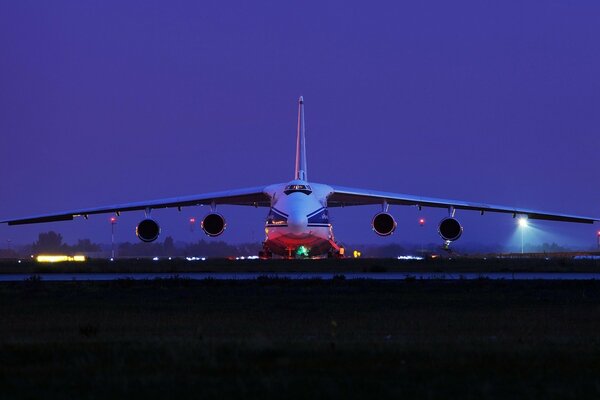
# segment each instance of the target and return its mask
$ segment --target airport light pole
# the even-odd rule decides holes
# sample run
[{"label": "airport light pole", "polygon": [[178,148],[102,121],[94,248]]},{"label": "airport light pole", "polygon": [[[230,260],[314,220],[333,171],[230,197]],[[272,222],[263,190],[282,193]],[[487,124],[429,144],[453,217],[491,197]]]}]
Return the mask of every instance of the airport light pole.
[{"label": "airport light pole", "polygon": [[[424,238],[422,233],[421,236],[421,256],[424,256]],[[422,229],[425,225],[425,220],[424,218],[420,218],[419,220],[419,224]]]},{"label": "airport light pole", "polygon": [[525,229],[528,225],[528,222],[526,218],[519,218],[518,223],[521,230],[521,254],[524,254],[524,233]]},{"label": "airport light pole", "polygon": [[111,230],[111,260],[114,260],[115,256],[115,238],[114,234],[116,222],[117,222],[117,218],[116,217],[112,217],[110,218]]}]

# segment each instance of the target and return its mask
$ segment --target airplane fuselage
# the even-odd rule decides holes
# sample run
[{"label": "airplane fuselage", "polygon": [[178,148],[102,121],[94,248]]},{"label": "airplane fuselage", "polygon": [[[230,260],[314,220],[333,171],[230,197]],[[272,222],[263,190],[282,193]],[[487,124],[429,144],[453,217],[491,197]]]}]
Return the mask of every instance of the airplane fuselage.
[{"label": "airplane fuselage", "polygon": [[272,198],[270,210],[265,223],[265,232],[266,236],[264,247],[273,253],[287,257],[306,256],[316,256],[340,249],[334,241],[333,229],[329,219],[327,205],[327,198],[333,190],[330,186],[316,183],[312,184],[302,180],[294,180],[286,184],[279,184],[268,186],[264,191]]}]

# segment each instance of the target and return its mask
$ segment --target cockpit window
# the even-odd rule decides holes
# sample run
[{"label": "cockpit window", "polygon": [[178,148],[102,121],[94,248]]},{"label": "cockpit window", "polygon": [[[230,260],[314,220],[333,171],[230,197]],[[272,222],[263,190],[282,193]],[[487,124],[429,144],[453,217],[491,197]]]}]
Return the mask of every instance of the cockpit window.
[{"label": "cockpit window", "polygon": [[299,184],[291,184],[287,186],[286,187],[284,191],[285,194],[288,195],[295,192],[299,192],[303,193],[307,195],[311,193],[312,193],[312,191],[309,185]]}]

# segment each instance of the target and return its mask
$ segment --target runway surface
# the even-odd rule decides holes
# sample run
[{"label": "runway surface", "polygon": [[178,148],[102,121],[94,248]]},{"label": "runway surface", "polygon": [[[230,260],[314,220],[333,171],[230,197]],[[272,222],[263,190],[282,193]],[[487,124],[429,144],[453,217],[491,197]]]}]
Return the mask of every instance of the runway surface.
[{"label": "runway surface", "polygon": [[280,272],[266,273],[262,272],[210,273],[185,272],[181,273],[52,273],[30,274],[0,274],[0,282],[16,282],[28,280],[59,281],[105,281],[130,279],[134,280],[181,279],[202,280],[206,279],[225,280],[289,279],[294,280],[302,280],[321,279],[325,280],[338,279],[362,279],[400,281],[409,280],[475,280],[479,279],[500,280],[560,280],[564,281],[575,280],[600,280],[600,273],[572,273],[550,272],[478,272],[458,273],[426,272],[387,272],[383,273],[365,272],[314,273],[300,272]]}]

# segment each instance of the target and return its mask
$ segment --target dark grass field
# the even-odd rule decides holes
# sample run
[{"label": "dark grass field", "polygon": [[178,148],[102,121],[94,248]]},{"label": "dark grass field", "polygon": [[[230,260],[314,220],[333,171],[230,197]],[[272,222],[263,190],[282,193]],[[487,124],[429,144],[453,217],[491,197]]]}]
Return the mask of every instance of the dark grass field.
[{"label": "dark grass field", "polygon": [[0,284],[0,398],[47,399],[178,398],[217,399],[228,398],[293,399],[316,398],[458,398],[465,399],[548,398],[564,399],[597,398],[600,394],[600,282],[592,281],[377,281],[340,279],[297,281],[265,278],[254,281],[231,281],[170,279],[145,281],[77,282],[55,283],[36,280]]}]

